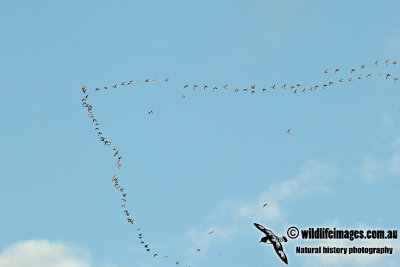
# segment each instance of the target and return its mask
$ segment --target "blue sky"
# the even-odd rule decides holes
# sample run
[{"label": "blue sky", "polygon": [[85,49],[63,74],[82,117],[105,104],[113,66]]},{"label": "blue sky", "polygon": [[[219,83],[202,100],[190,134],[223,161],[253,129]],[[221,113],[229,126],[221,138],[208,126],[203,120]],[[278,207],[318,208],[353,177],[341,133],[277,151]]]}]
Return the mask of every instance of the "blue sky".
[{"label": "blue sky", "polygon": [[[252,225],[255,221],[283,236],[291,224],[302,228],[317,227],[399,229],[397,208],[400,169],[399,84],[376,76],[377,71],[399,76],[399,66],[383,65],[386,59],[400,61],[400,20],[397,15],[399,1],[200,1],[162,1],[0,1],[1,85],[0,109],[2,122],[1,158],[3,183],[0,189],[1,228],[0,251],[0,267],[19,266],[79,266],[104,267],[173,265],[177,259],[185,266],[283,266],[271,247],[257,243],[263,234]],[[116,171],[111,152],[100,143],[86,112],[81,106],[82,84],[90,89],[136,79],[154,78],[160,80],[169,76],[170,81],[114,89],[89,96],[103,134],[117,144],[123,157],[120,179],[127,189],[129,206],[136,219],[135,226],[128,224],[120,208],[120,198],[110,180]],[[294,247],[302,241],[292,240],[284,245],[291,266],[352,266],[359,264],[374,266],[398,266],[400,244],[396,242],[382,244],[395,247],[396,255],[382,256],[333,257],[296,255]],[[283,89],[253,94],[232,92],[232,88],[266,87],[297,83],[309,86],[335,80],[334,86],[305,94],[292,94]],[[160,256],[169,255],[169,261],[156,260],[139,245],[136,224],[141,227],[145,239]],[[182,88],[186,83],[221,87],[228,82],[230,90],[214,92]],[[374,76],[370,79],[356,80],[363,63]],[[351,77],[356,81],[338,85],[337,79]],[[351,68],[357,68],[356,74],[348,75]],[[379,67],[372,66],[379,58]],[[269,207],[259,208],[266,201]],[[215,229],[214,236],[206,234]],[[284,134],[291,127],[292,134]]]}]

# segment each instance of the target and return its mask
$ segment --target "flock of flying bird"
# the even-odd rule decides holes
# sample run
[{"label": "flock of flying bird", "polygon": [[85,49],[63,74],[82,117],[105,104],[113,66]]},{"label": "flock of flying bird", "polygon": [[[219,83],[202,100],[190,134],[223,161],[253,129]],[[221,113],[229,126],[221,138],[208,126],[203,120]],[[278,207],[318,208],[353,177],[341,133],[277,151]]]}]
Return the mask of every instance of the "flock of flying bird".
[{"label": "flock of flying bird", "polygon": [[[115,164],[118,170],[122,167],[121,163],[122,156],[121,156],[118,148],[109,140],[105,138],[100,130],[100,126],[98,122],[93,113],[93,106],[89,104],[87,100],[89,96],[86,86],[82,86],[81,90],[84,96],[81,100],[82,102],[82,106],[88,110],[88,116],[94,125],[94,129],[99,137],[99,141],[103,143],[106,146],[110,147],[111,150],[115,159]],[[126,206],[127,204],[127,195],[126,188],[121,185],[119,179],[115,173],[111,178],[112,184],[113,182],[115,188],[121,195],[121,207],[126,218],[127,222],[133,225],[135,221],[133,214],[131,215]],[[138,232],[138,238],[141,244],[147,252],[152,252],[154,258],[158,257],[160,254],[153,252],[148,243],[145,242],[140,227],[135,228]],[[169,256],[165,256],[161,258],[167,261]],[[174,264],[179,265],[181,261],[177,260]],[[199,248],[194,251],[198,253],[202,250]],[[215,231],[211,231],[207,234],[213,235]]]},{"label": "flock of flying bird", "polygon": [[[269,90],[274,90],[279,88],[284,89],[289,89],[293,94],[304,93],[314,91],[320,88],[326,89],[328,87],[345,82],[351,82],[355,80],[367,79],[374,76],[378,78],[385,77],[386,81],[391,78],[392,74],[388,73],[382,74],[381,72],[372,74],[371,72],[363,73],[359,72],[368,70],[365,65],[361,65],[358,72],[354,67],[349,71],[343,71],[342,69],[336,68],[331,72],[329,68],[324,70],[325,74],[332,73],[342,73],[347,74],[346,78],[340,78],[321,84],[314,84],[309,87],[303,87],[298,83],[289,84],[285,83],[279,86],[275,84],[269,87]],[[100,126],[93,114],[93,106],[88,103],[89,92],[85,85],[81,89],[84,96],[81,100],[82,102],[82,106],[88,110],[88,116],[94,125],[94,129],[99,137],[99,141],[111,149],[115,160],[114,162],[118,170],[121,168],[121,156],[118,148],[109,140],[105,138],[100,130]],[[126,188],[121,185],[116,173],[114,174],[111,180],[115,188],[121,195],[121,207],[128,223],[133,225],[135,221],[132,213],[127,210],[127,195]],[[154,258],[159,257],[158,253],[154,252],[144,240],[140,227],[137,227],[139,241],[146,251],[152,254]],[[234,88],[233,92],[248,92],[253,95],[257,92],[266,92],[268,89],[264,87],[259,88],[252,84],[249,88],[240,89]],[[106,90],[120,86],[127,86],[137,84],[140,80],[131,80],[128,82],[125,81],[111,86],[112,87],[104,86],[101,90],[98,86],[94,91],[101,91]],[[214,92],[219,88],[215,86],[201,85],[195,84],[189,86],[189,84],[184,84],[183,88],[185,89],[190,87],[194,90],[201,87],[204,90],[210,89]],[[383,64],[397,66],[397,61],[386,60]],[[144,83],[154,83],[158,80],[154,79],[145,79]],[[226,84],[222,86],[223,90],[227,90],[230,89],[227,82]],[[373,66],[377,67],[379,65],[379,60],[374,62]],[[399,80],[397,76],[392,78],[395,83]],[[168,260],[169,256],[163,256],[162,260]],[[286,131],[286,135],[291,133],[291,128]],[[168,82],[170,78],[166,78],[161,81]],[[183,99],[186,97],[183,93],[179,98]],[[211,231],[207,233],[212,236],[215,231]],[[177,265],[181,264],[180,260],[174,262]],[[153,114],[153,110],[149,110],[148,115]],[[267,203],[263,203],[262,208],[267,207]],[[200,252],[200,248],[195,250],[196,253]]]}]

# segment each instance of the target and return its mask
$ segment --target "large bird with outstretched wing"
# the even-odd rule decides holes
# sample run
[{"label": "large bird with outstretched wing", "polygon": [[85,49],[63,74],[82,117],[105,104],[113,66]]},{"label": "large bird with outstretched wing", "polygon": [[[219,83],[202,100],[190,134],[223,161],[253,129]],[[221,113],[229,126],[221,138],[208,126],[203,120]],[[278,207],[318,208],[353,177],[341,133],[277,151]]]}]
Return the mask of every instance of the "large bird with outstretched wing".
[{"label": "large bird with outstretched wing", "polygon": [[[285,236],[281,237],[276,236],[271,230],[267,229],[261,225],[256,223],[254,223],[255,227],[264,233],[266,236],[261,238],[260,243],[262,242],[267,244],[271,244],[273,245],[276,252],[281,259],[281,260],[287,264],[288,264],[288,260],[283,250],[283,246],[282,246],[281,242],[287,242],[287,240]],[[266,242],[270,241],[270,243]]]}]

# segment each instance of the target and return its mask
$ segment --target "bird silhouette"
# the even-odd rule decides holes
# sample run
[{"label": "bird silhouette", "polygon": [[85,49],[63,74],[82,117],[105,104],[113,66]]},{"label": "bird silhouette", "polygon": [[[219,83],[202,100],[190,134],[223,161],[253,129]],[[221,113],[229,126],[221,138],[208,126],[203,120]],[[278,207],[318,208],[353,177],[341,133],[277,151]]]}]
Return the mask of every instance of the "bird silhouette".
[{"label": "bird silhouette", "polygon": [[[270,230],[265,228],[261,225],[256,223],[254,223],[255,227],[261,231],[265,234],[265,236],[261,238],[260,243],[262,242],[267,244],[271,244],[273,245],[276,252],[282,261],[288,264],[288,260],[283,250],[283,246],[282,246],[281,242],[287,242],[287,240],[284,236],[281,238],[277,236]],[[269,241],[271,243],[266,243]]]}]

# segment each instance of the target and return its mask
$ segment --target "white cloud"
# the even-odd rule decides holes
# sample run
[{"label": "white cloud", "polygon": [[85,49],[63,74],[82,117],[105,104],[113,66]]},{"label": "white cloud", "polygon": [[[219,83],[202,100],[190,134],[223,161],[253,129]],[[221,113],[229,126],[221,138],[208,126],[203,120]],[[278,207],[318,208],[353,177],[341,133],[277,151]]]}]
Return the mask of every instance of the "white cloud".
[{"label": "white cloud", "polygon": [[[290,199],[316,192],[323,193],[332,192],[326,185],[333,176],[335,172],[334,168],[314,160],[308,162],[303,165],[300,172],[294,178],[271,184],[254,199],[249,201],[241,200],[225,200],[218,204],[216,212],[212,217],[221,224],[213,226],[211,226],[203,230],[192,229],[186,232],[186,236],[189,236],[194,248],[206,249],[217,239],[227,240],[233,238],[233,236],[239,233],[239,229],[247,229],[242,225],[248,225],[257,222],[280,225],[284,222],[285,213],[281,208],[282,203]],[[214,231],[215,235],[208,235],[209,231]],[[263,205],[266,201],[268,206],[264,208]]]},{"label": "white cloud", "polygon": [[378,158],[373,156],[373,154],[370,154],[365,157],[363,162],[359,168],[362,176],[365,181],[370,182],[374,181],[393,175],[400,175],[400,151],[394,151],[389,157],[385,158]]},{"label": "white cloud", "polygon": [[[310,161],[303,165],[300,173],[293,178],[280,182],[272,184],[264,191],[259,194],[254,201],[244,201],[238,204],[235,204],[236,206],[233,210],[234,217],[238,217],[242,218],[271,223],[282,221],[285,215],[281,209],[281,205],[283,202],[292,198],[317,192],[321,193],[322,192],[327,193],[331,192],[327,184],[335,172],[333,167],[326,165],[314,160],[315,161]],[[268,206],[263,209],[263,203],[267,202]]]},{"label": "white cloud", "polygon": [[91,262],[89,254],[86,250],[62,243],[52,242],[45,240],[27,240],[29,241],[20,242],[6,247],[0,254],[0,267],[91,267]]}]

